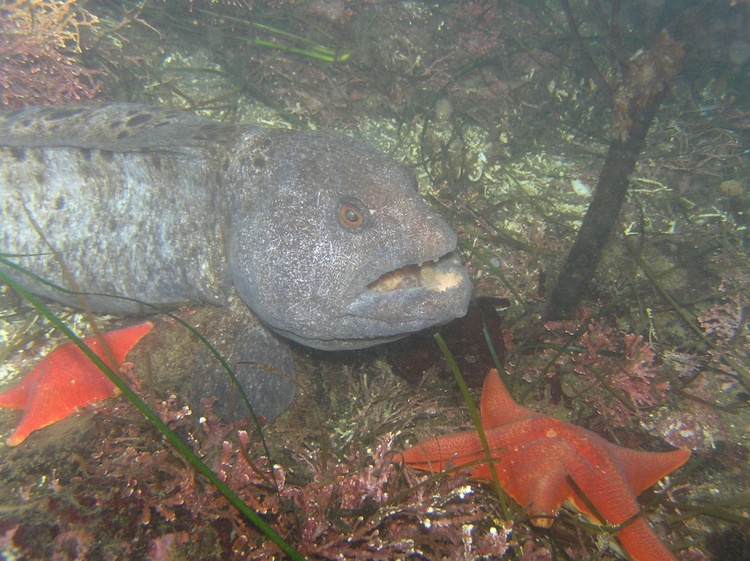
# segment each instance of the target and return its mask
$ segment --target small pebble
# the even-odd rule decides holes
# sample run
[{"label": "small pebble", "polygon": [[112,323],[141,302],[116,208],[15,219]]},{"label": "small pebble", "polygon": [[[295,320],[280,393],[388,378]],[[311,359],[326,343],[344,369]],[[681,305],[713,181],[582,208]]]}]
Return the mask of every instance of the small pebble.
[{"label": "small pebble", "polygon": [[445,98],[441,98],[435,103],[434,112],[436,117],[439,122],[446,122],[450,121],[453,113],[453,105],[449,99]]},{"label": "small pebble", "polygon": [[743,185],[739,181],[735,180],[728,180],[722,182],[719,187],[722,192],[729,196],[736,196],[742,194],[743,190]]}]

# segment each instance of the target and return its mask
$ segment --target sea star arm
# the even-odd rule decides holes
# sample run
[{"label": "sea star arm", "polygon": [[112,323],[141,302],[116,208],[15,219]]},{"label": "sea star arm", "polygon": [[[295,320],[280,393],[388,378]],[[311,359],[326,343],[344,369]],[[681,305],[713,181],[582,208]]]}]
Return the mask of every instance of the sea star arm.
[{"label": "sea star arm", "polygon": [[[19,423],[6,442],[12,446],[19,444],[33,431],[50,425],[66,417],[82,407],[118,395],[118,390],[107,376],[101,372],[79,348],[72,343],[67,343],[56,348],[14,387],[0,395],[0,407],[22,409],[24,413]],[[105,333],[103,337],[111,352],[116,366],[120,366],[131,349],[154,326],[149,321],[141,324]],[[97,338],[91,337],[83,340],[99,357],[112,367],[107,353]]]},{"label": "sea star arm", "polygon": [[689,458],[691,454],[689,450],[679,449],[666,452],[650,452],[635,450],[617,446],[604,440],[600,439],[616,460],[635,494],[638,495],[658,481],[684,464]]},{"label": "sea star arm", "polygon": [[[616,537],[633,561],[676,561],[669,549],[662,543],[642,516],[632,519],[639,514],[640,508],[636,500],[636,494],[630,485],[625,472],[620,468],[618,459],[611,453],[608,447],[600,447],[598,440],[589,439],[587,434],[582,433],[571,436],[571,440],[577,439],[579,455],[567,464],[568,473],[579,488],[575,490],[568,485],[570,493],[567,499],[576,509],[588,516],[590,520],[601,523],[597,516],[604,517],[604,523],[614,526],[630,521],[623,529],[616,533]],[[579,494],[579,490],[594,508],[596,512],[593,512]]]},{"label": "sea star arm", "polygon": [[[403,461],[416,469],[434,472],[440,472],[449,468],[459,468],[483,458],[484,454],[480,440],[476,431],[468,431],[455,434],[443,436],[419,443],[401,453]],[[481,477],[475,473],[477,468],[472,469],[472,474]]]},{"label": "sea star arm", "polygon": [[657,536],[643,517],[639,517],[616,534],[617,538],[633,561],[677,561],[672,553],[662,542]]},{"label": "sea star arm", "polygon": [[491,369],[484,381],[480,406],[482,425],[485,430],[513,423],[540,415],[528,408],[516,403],[502,381],[497,370]]},{"label": "sea star arm", "polygon": [[[504,454],[501,461],[495,463],[504,490],[520,505],[526,508],[531,522],[536,526],[549,527],[554,522],[555,512],[563,503],[570,491],[566,478],[565,464],[563,460],[574,452],[564,440],[555,438],[534,440],[510,450]],[[490,431],[489,439],[497,441],[495,431]]]}]

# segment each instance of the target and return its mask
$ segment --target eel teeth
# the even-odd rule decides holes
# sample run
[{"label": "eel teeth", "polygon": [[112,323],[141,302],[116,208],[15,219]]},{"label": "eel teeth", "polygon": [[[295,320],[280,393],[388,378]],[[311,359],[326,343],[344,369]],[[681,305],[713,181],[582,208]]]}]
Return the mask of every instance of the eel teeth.
[{"label": "eel teeth", "polygon": [[461,282],[461,276],[453,271],[440,271],[435,266],[441,259],[436,260],[426,263],[407,265],[384,274],[367,286],[368,290],[382,292],[388,292],[398,290],[421,287],[434,291],[442,292],[455,287]]}]

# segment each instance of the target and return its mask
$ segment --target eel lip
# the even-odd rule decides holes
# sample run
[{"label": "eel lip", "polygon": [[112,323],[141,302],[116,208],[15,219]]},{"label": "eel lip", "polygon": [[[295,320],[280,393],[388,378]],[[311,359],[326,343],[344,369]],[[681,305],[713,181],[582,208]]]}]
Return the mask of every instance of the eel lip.
[{"label": "eel lip", "polygon": [[435,292],[444,292],[458,287],[464,278],[455,268],[462,265],[456,255],[452,253],[437,260],[416,264],[406,265],[383,274],[377,279],[367,285],[367,290],[377,292],[390,292],[400,290],[418,288],[426,289]]}]

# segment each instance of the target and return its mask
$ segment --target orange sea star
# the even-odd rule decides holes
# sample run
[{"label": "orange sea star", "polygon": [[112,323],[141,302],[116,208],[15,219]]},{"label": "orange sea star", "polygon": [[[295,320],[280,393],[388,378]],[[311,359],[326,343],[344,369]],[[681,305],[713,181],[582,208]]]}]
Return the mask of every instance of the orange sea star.
[{"label": "orange sea star", "polygon": [[[667,452],[643,452],[614,445],[588,430],[535,412],[516,403],[503,384],[497,371],[492,369],[485,380],[481,401],[482,424],[501,486],[520,505],[527,507],[532,523],[541,526],[552,525],[554,513],[564,503],[569,504],[595,522],[602,524],[581,496],[581,492],[607,524],[619,525],[640,513],[636,496],[664,476],[681,466],[691,455],[686,449]],[[480,461],[469,470],[474,477],[491,479],[490,463],[481,461],[485,456],[477,431],[468,431],[422,442],[402,453],[403,461],[417,469],[438,471]],[[674,561],[675,557],[657,537],[643,517],[638,517],[617,532],[616,537],[634,561]],[[568,482],[573,480],[579,491]]]},{"label": "orange sea star", "polygon": [[[0,394],[0,407],[22,409],[24,413],[19,423],[7,441],[11,445],[18,445],[33,431],[50,425],[66,417],[82,407],[117,395],[119,391],[109,378],[95,366],[87,356],[73,343],[66,343],[55,349],[29,372],[16,386]],[[150,321],[141,324],[105,333],[103,337],[112,352],[116,365],[111,365],[98,337],[90,337],[83,340],[96,354],[110,366],[120,366],[128,353],[153,326]]]}]

